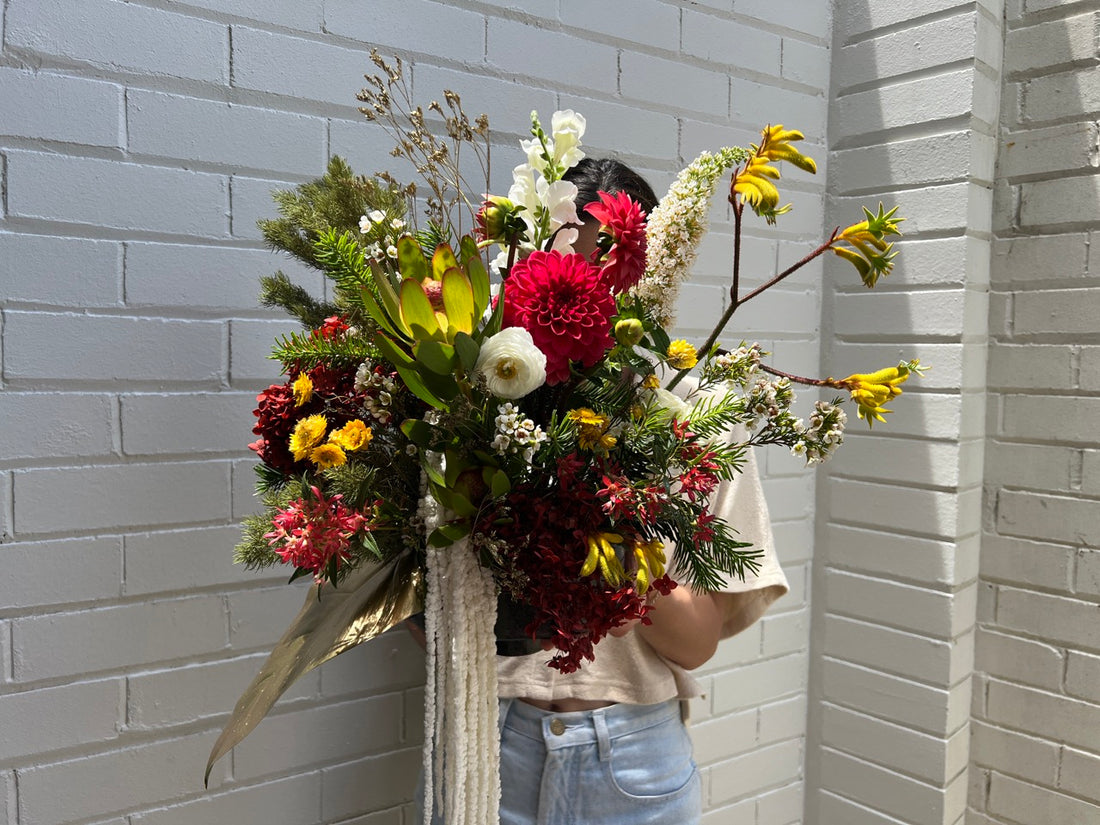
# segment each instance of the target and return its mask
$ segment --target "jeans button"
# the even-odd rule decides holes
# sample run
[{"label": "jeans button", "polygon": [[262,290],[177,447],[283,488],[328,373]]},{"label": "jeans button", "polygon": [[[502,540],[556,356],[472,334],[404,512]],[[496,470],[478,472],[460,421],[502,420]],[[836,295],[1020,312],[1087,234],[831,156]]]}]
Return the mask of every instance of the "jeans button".
[{"label": "jeans button", "polygon": [[556,718],[551,721],[549,726],[551,733],[557,736],[564,734],[566,727],[565,723],[561,720]]}]

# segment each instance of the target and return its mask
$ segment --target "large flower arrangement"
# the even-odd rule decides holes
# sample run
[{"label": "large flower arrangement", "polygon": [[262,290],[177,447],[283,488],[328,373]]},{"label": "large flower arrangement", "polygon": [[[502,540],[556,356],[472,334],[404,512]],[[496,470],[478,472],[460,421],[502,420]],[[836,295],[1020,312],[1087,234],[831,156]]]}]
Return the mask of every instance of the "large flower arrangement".
[{"label": "large flower arrangement", "polygon": [[[580,667],[607,632],[661,608],[650,592],[666,593],[677,585],[669,575],[671,545],[686,584],[705,589],[755,569],[757,552],[710,510],[710,493],[737,474],[747,448],[782,443],[811,463],[825,460],[842,441],[846,417],[839,398],[817,401],[807,421],[791,413],[792,381],[847,391],[868,423],[882,418],[917,362],[838,380],[792,377],[768,365],[758,344],[719,347],[718,338],[736,308],[826,251],[852,261],[867,287],[890,271],[898,218],[882,209],[831,235],[798,262],[747,294],[740,291],[740,237],[746,209],[773,223],[785,212],[776,185],[781,160],[812,174],[815,163],[796,148],[800,132],[769,125],[756,145],[703,154],[684,170],[650,217],[625,193],[605,193],[578,212],[568,170],[583,158],[584,117],[571,111],[556,112],[548,134],[536,114],[508,195],[471,198],[458,161],[463,146],[483,158],[489,127],[484,117],[470,121],[453,92],[424,112],[409,100],[400,65],[374,58],[381,71],[361,94],[366,116],[393,132],[396,156],[411,160],[428,184],[425,220],[411,207],[423,193],[388,176],[357,177],[337,158],[323,179],[278,196],[282,218],[261,224],[270,243],[321,269],[334,283],[332,303],[319,302],[279,274],[264,281],[264,303],[286,307],[306,328],[279,341],[274,351],[287,379],[260,394],[256,415],[259,491],[267,510],[247,520],[237,559],[253,567],[283,563],[318,583],[299,618],[237,710],[212,760],[247,732],[300,672],[390,626],[426,602],[430,652],[437,656],[429,680],[429,705],[456,649],[490,672],[493,649],[485,646],[498,594],[530,608],[526,632],[543,635],[555,651],[548,664],[566,673]],[[698,346],[669,336],[676,291],[691,269],[717,183],[727,173],[734,228],[733,277],[728,310],[708,340]],[[598,249],[586,257],[572,247],[582,221],[599,222]],[[698,380],[687,393],[679,381],[696,367]],[[445,139],[426,126],[428,116],[442,121]],[[482,642],[465,643],[474,625],[480,625]],[[750,435],[739,441],[727,435],[740,424]],[[446,738],[439,720],[427,738]]]}]

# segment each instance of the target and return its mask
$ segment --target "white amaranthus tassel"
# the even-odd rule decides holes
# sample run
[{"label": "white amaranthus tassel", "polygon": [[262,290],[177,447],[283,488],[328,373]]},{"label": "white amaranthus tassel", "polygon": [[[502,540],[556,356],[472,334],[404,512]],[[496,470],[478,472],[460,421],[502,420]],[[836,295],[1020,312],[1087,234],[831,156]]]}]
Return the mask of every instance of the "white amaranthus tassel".
[{"label": "white amaranthus tassel", "polygon": [[[427,676],[425,697],[424,792],[424,825],[431,824],[433,809],[442,808],[444,825],[497,825],[500,795],[498,711],[494,629],[497,603],[495,586],[490,572],[482,568],[465,538],[448,547],[427,549],[427,594],[426,598]],[[426,518],[428,534],[443,520],[435,502],[424,501],[421,508]]]}]

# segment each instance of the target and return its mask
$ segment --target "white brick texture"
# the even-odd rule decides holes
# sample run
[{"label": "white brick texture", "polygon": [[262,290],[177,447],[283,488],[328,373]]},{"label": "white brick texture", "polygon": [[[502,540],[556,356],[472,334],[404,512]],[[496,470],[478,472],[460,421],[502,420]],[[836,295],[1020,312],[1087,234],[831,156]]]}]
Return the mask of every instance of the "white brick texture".
[{"label": "white brick texture", "polygon": [[[494,127],[492,187],[505,188],[533,109],[576,108],[589,118],[586,150],[625,158],[662,190],[699,150],[751,143],[768,120],[804,130],[822,171],[788,189],[797,211],[777,230],[753,226],[744,250],[752,284],[803,254],[824,226],[830,37],[828,3],[535,0],[414,0],[265,2],[261,0],[6,0],[0,6],[0,556],[13,575],[0,576],[0,825],[194,825],[218,822],[292,822],[296,825],[411,825],[422,734],[423,655],[404,632],[391,633],[304,677],[202,790],[201,767],[237,696],[302,602],[304,586],[286,587],[286,570],[250,572],[231,563],[240,517],[256,510],[251,430],[256,392],[281,378],[269,347],[297,324],[257,305],[258,278],[280,268],[318,298],[332,293],[319,274],[267,251],[255,222],[277,215],[270,193],[317,177],[333,154],[347,156],[358,172],[397,169],[387,138],[355,110],[372,48],[404,58],[415,97],[424,104],[454,88],[470,112],[487,112]],[[801,819],[804,800],[814,477],[779,451],[760,455],[792,592],[765,621],[723,645],[700,676],[710,692],[694,706],[709,825],[743,813],[753,825],[788,825]],[[808,373],[818,366],[822,267],[815,266],[734,324]],[[727,209],[719,196],[698,279],[683,291],[681,333],[703,335],[723,305],[732,244]]]},{"label": "white brick texture", "polygon": [[[275,215],[269,192],[313,178],[336,153],[367,174],[393,165],[385,138],[354,109],[372,46],[406,59],[416,98],[428,101],[450,87],[495,123],[493,187],[503,186],[530,110],[572,106],[588,116],[590,152],[623,156],[662,189],[700,149],[753,141],[764,120],[803,130],[821,171],[815,180],[784,172],[783,193],[797,209],[775,228],[751,226],[744,252],[753,285],[880,200],[906,214],[896,270],[869,296],[840,259],[819,262],[735,320],[732,333],[762,340],[794,372],[849,375],[919,356],[934,369],[907,384],[887,423],[867,433],[853,415],[847,451],[814,477],[777,450],[761,453],[778,545],[793,591],[763,622],[724,644],[699,675],[708,695],[691,703],[709,825],[1039,825],[1099,822],[1100,616],[1100,338],[1100,241],[1098,13],[1081,0],[922,0],[831,4],[814,0],[414,1],[262,0],[6,0],[0,12],[0,556],[14,574],[0,579],[0,825],[178,825],[291,821],[305,825],[410,825],[419,754],[423,657],[405,635],[393,633],[305,677],[202,791],[200,767],[236,696],[300,602],[302,589],[231,565],[238,519],[255,508],[249,442],[254,393],[280,378],[268,347],[295,324],[256,305],[257,277],[281,268],[317,296],[327,289],[317,274],[265,252],[255,221]],[[695,281],[680,296],[681,333],[700,336],[724,306],[730,243],[727,210],[717,203]]]},{"label": "white brick texture", "polygon": [[934,367],[925,379],[912,379],[888,406],[895,412],[871,434],[851,434],[851,449],[826,466],[819,500],[812,622],[815,656],[811,663],[806,824],[956,825],[966,818],[978,611],[987,415],[985,396],[993,210],[1002,11],[980,3],[917,2],[904,4],[838,4],[834,25],[829,134],[830,161],[826,226],[847,226],[859,217],[859,206],[882,202],[905,217],[896,270],[868,294],[842,261],[826,261],[823,364],[835,374],[870,371],[915,356]]},{"label": "white brick texture", "polygon": [[1096,228],[1097,159],[1096,13],[1082,4],[1031,0],[1007,5],[998,185],[1005,194],[997,206],[990,303],[1007,308],[990,326],[989,372],[990,430],[987,441],[981,575],[986,605],[977,639],[977,665],[985,701],[975,705],[974,762],[983,777],[980,790],[971,794],[970,811],[982,823],[1090,822],[1100,819],[1100,801],[1096,792],[1097,743],[1084,733],[1100,724],[1096,625],[1100,596],[1091,583],[1089,558],[1097,546],[1098,490],[1088,467],[1097,442],[1095,428],[1082,425],[1098,411],[1100,387],[1084,356],[1097,331],[1086,319],[1100,296],[1094,262],[1089,255],[1090,230]]}]

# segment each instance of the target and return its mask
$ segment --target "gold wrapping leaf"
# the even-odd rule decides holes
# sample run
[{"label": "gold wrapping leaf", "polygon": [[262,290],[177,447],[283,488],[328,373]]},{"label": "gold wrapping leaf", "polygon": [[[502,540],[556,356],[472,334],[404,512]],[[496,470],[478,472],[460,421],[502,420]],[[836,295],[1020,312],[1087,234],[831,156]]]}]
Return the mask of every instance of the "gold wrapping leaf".
[{"label": "gold wrapping leaf", "polygon": [[207,785],[214,764],[254,729],[288,688],[301,676],[335,656],[375,637],[407,618],[421,608],[420,585],[421,572],[412,553],[406,553],[389,563],[365,562],[346,577],[337,590],[328,584],[311,586],[302,608],[240,699],[210,754],[204,779]]}]

